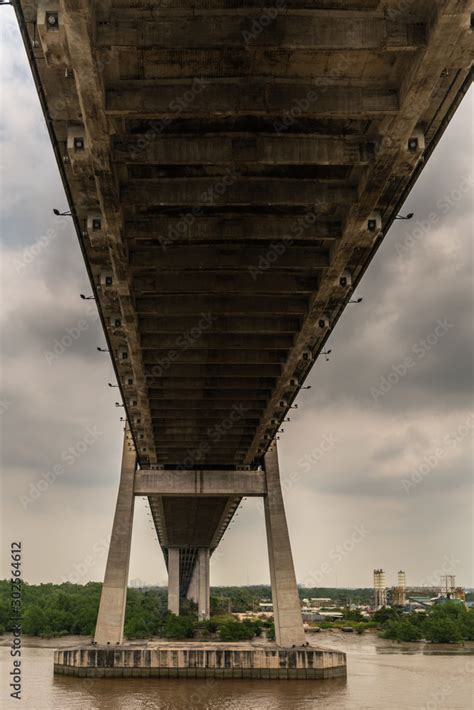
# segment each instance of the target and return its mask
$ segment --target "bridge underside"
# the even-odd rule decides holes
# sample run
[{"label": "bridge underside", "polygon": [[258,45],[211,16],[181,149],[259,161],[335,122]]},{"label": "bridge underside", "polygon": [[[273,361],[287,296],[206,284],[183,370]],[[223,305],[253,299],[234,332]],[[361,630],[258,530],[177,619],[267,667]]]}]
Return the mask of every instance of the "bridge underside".
[{"label": "bridge underside", "polygon": [[[158,4],[145,1],[21,0],[16,9],[90,277],[123,400],[139,467],[145,470],[257,470],[321,350],[468,86],[471,57],[471,7],[466,0],[294,0],[284,3],[261,0],[165,0]],[[180,595],[188,593],[199,549],[214,551],[242,496],[231,494],[205,497],[149,494],[149,501],[161,545],[169,562],[169,549],[180,549]]]}]

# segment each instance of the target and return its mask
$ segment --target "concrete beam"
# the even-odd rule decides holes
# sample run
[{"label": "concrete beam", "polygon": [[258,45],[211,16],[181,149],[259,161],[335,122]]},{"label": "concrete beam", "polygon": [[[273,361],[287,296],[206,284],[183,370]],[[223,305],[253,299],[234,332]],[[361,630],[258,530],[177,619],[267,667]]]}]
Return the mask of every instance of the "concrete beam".
[{"label": "concrete beam", "polygon": [[260,377],[256,381],[254,377],[248,379],[244,376],[231,378],[222,378],[217,374],[210,373],[207,377],[190,379],[174,378],[169,376],[167,371],[162,377],[154,379],[149,377],[147,384],[149,388],[156,388],[149,391],[151,395],[155,392],[161,395],[171,390],[204,389],[209,389],[215,392],[223,390],[244,389],[250,388],[253,390],[273,388],[275,382],[273,378]]},{"label": "concrete beam", "polygon": [[318,86],[314,83],[278,83],[254,81],[243,84],[238,82],[202,80],[172,84],[168,81],[129,81],[115,82],[106,92],[106,113],[115,116],[136,116],[158,118],[176,118],[176,106],[180,106],[180,116],[221,116],[226,113],[236,116],[284,116],[290,106],[301,106],[301,117],[371,118],[395,115],[399,109],[398,91],[377,88],[333,87],[329,81],[327,86]]},{"label": "concrete beam", "polygon": [[[264,377],[273,378],[277,377],[281,374],[282,366],[279,364],[264,364],[262,363],[258,365],[252,364],[236,364],[224,365],[216,364],[212,366],[212,374],[217,378],[229,378],[233,379],[240,376],[252,379],[258,379]],[[201,364],[189,364],[177,362],[166,368],[166,374],[172,378],[183,378],[186,383],[189,378],[201,378],[209,375],[209,366]],[[157,371],[157,365],[147,365],[145,368],[145,376],[153,381],[163,373]]]},{"label": "concrete beam", "polygon": [[[179,80],[197,77],[212,79],[219,78],[239,78],[242,82],[247,77],[272,78],[300,80],[321,80],[328,70],[328,53],[317,49],[297,48],[271,48],[241,46],[230,49],[221,48],[147,49],[140,51],[129,49],[118,50],[122,70],[121,79],[164,79]],[[388,51],[377,54],[377,61],[371,64],[370,86],[382,86],[393,65],[393,54]],[[345,67],[350,64],[353,72],[367,61],[368,50],[359,50],[349,53],[344,50],[332,50],[329,56],[330,63]],[[110,57],[113,50],[106,50],[104,54],[106,58]]]},{"label": "concrete beam", "polygon": [[205,399],[209,401],[214,401],[229,400],[233,402],[239,401],[260,400],[265,399],[271,395],[271,389],[266,390],[262,390],[250,388],[245,390],[241,389],[233,389],[219,390],[216,384],[216,390],[202,390],[195,388],[168,390],[166,391],[154,389],[148,389],[148,397],[150,401],[155,401],[157,406],[162,401],[191,400],[200,400]]},{"label": "concrete beam", "polygon": [[124,433],[121,474],[118,494],[107,561],[103,587],[101,593],[99,609],[94,638],[98,644],[121,644],[123,640],[123,632],[127,593],[134,507],[134,481],[136,465],[136,454],[129,428]]},{"label": "concrete beam", "polygon": [[[262,244],[257,246],[227,245],[217,245],[212,250],[207,246],[172,246],[162,252],[150,247],[146,248],[136,249],[129,254],[130,269],[152,269],[157,273],[170,271],[183,272],[181,271],[194,272],[198,270],[210,272],[220,271],[227,272],[238,272],[244,269],[258,287],[258,277],[265,274],[271,263],[272,273],[280,270],[304,270],[308,273],[326,268],[330,265],[329,253],[320,247],[295,245],[291,243],[287,244],[283,242],[270,248]],[[240,274],[225,273],[224,278],[236,278]],[[209,300],[214,303],[217,299],[213,297]],[[254,305],[258,308],[259,300]],[[215,313],[210,308],[208,312]]]},{"label": "concrete beam", "polygon": [[[281,205],[285,207],[289,205],[329,207],[351,203],[357,198],[356,189],[349,187],[329,187],[324,183],[298,178],[236,178],[229,174],[228,178],[215,177],[209,178],[196,178],[192,180],[188,178],[131,180],[121,188],[120,200],[124,206],[131,205],[200,207],[207,205],[255,206],[260,204],[269,205]],[[215,189],[221,183],[224,189]]]},{"label": "concrete beam", "polygon": [[382,17],[348,17],[325,15],[317,12],[300,14],[293,14],[285,8],[284,12],[280,13],[264,26],[261,21],[261,10],[247,10],[245,15],[229,14],[204,15],[192,17],[170,17],[162,16],[158,19],[149,19],[143,23],[117,19],[112,16],[107,23],[100,23],[97,28],[96,40],[97,46],[129,46],[142,49],[151,48],[168,48],[175,51],[180,48],[240,48],[244,45],[250,47],[315,49],[324,51],[341,49],[349,52],[357,50],[382,50],[386,51],[415,50],[427,42],[424,25],[389,21]]},{"label": "concrete beam", "polygon": [[[209,365],[220,364],[281,364],[285,357],[285,351],[272,350],[264,351],[256,349],[224,350],[213,350],[213,351],[193,349],[183,350],[176,352],[175,362],[181,364],[205,364]],[[144,352],[143,359],[145,367],[156,365],[163,368],[169,360],[170,354],[169,350],[149,350]]]},{"label": "concrete beam", "polygon": [[[299,319],[294,317],[262,317],[256,316],[238,317],[225,317],[212,314],[212,332],[222,334],[261,334],[278,333],[284,335],[292,334],[299,328]],[[196,321],[194,317],[184,316],[167,317],[158,314],[154,316],[142,316],[140,320],[142,339],[151,334],[155,335],[160,334],[182,336],[196,328]],[[264,386],[273,386],[268,381]],[[196,384],[197,387],[203,387],[203,384]],[[215,387],[212,383],[209,387]]]},{"label": "concrete beam", "polygon": [[251,349],[273,349],[280,350],[288,348],[292,346],[293,340],[292,336],[275,334],[255,335],[247,334],[243,336],[240,334],[224,334],[204,333],[198,337],[186,341],[178,339],[174,335],[158,334],[147,334],[142,337],[142,344],[143,350],[153,350],[158,349],[162,350],[171,348],[178,349],[182,348],[185,341],[188,348],[193,347],[211,349],[236,349],[244,347]]},{"label": "concrete beam", "polygon": [[247,240],[269,242],[276,239],[292,239],[312,241],[318,239],[332,240],[341,238],[342,227],[340,222],[326,219],[321,215],[310,211],[300,215],[260,215],[256,216],[239,214],[219,215],[209,217],[198,216],[189,223],[181,217],[157,216],[151,220],[138,218],[126,223],[126,237],[131,240],[157,240],[165,248],[181,242],[220,241],[243,239]]},{"label": "concrete beam", "polygon": [[[254,394],[245,399],[241,398],[237,400],[233,398],[217,398],[206,401],[205,407],[207,412],[218,412],[231,410],[237,403],[242,407],[247,407],[260,408],[266,405],[266,398],[258,399]],[[180,409],[184,412],[194,410],[199,413],[203,413],[203,404],[202,399],[196,397],[193,399],[189,399],[185,402],[170,399],[157,401],[153,399],[152,410],[152,415],[157,414],[161,412],[166,413],[171,410]]]},{"label": "concrete beam", "polygon": [[[129,365],[133,370],[135,383],[143,382],[143,371],[141,365],[137,314],[133,306],[130,279],[127,274],[126,250],[123,242],[124,236],[122,210],[116,208],[119,201],[119,185],[111,159],[111,133],[108,117],[103,109],[105,101],[104,88],[104,65],[96,50],[94,43],[97,4],[91,0],[60,0],[59,6],[60,16],[59,24],[64,26],[71,63],[68,69],[74,67],[72,74],[72,87],[49,103],[54,108],[56,104],[60,113],[65,97],[75,90],[80,110],[68,111],[61,117],[69,124],[75,124],[78,120],[84,124],[85,136],[90,148],[90,160],[88,166],[88,173],[80,185],[76,185],[73,194],[83,194],[75,203],[75,210],[80,205],[85,211],[89,209],[92,201],[94,206],[100,205],[104,233],[107,237],[107,270],[115,273],[116,280],[120,280],[121,308],[123,316],[127,318],[127,347],[129,354]],[[147,460],[157,461],[145,405],[143,411],[144,425],[147,431]],[[99,310],[103,307],[98,297]]]},{"label": "concrete beam", "polygon": [[[243,273],[216,271],[217,272],[195,273],[187,270],[186,279],[177,276],[176,272],[168,273],[160,273],[156,276],[146,275],[150,267],[143,266],[138,268],[133,266],[133,285],[137,296],[154,295],[161,293],[194,294],[267,293],[309,294],[318,289],[318,277],[313,274],[292,275],[283,271],[279,272],[272,269],[272,273]],[[321,265],[315,268],[321,269],[328,265],[329,259],[328,254],[325,266]],[[144,250],[148,255],[150,250]],[[240,343],[244,342],[240,336]]]},{"label": "concrete beam", "polygon": [[347,166],[368,164],[370,158],[366,142],[335,137],[321,137],[317,135],[273,135],[260,136],[249,133],[224,135],[202,136],[193,134],[180,136],[158,135],[150,133],[114,137],[113,145],[113,162],[172,165],[211,165],[249,163],[257,163],[261,165],[336,165]]},{"label": "concrete beam", "polygon": [[243,497],[258,496],[263,496],[266,492],[264,471],[227,471],[191,470],[187,471],[179,470],[139,470],[136,475],[134,491],[135,495],[147,496],[151,495],[166,496],[239,496]]},{"label": "concrete beam", "polygon": [[[178,422],[166,426],[158,427],[153,431],[157,440],[163,439],[169,442],[170,437],[186,440],[192,437],[202,442],[206,437],[208,427],[204,425],[202,426],[197,422],[192,426]],[[236,436],[249,436],[254,434],[253,427],[238,426],[232,426],[232,433]]]},{"label": "concrete beam", "polygon": [[[372,11],[378,10],[382,0],[292,0],[292,10],[310,11],[316,15],[319,9],[321,15],[327,15],[328,8],[345,17],[366,17]],[[229,3],[228,9],[224,7],[222,0],[167,0],[160,5],[160,16],[176,16],[193,17],[197,15],[208,15],[210,11],[216,11],[213,15],[222,15],[235,14],[235,0]],[[104,2],[98,10],[97,19],[107,22],[111,19],[124,20],[137,22],[154,16],[156,9],[139,0],[132,3],[124,0],[116,0],[113,4],[114,8],[111,16],[111,2]],[[245,4],[241,4],[245,12],[258,16],[262,15],[262,9],[273,7],[281,9],[278,0],[246,0]]]},{"label": "concrete beam", "polygon": [[[256,299],[253,295],[233,296],[213,296],[184,294],[178,300],[174,294],[150,297],[140,297],[136,298],[135,306],[138,314],[143,315],[158,314],[162,316],[167,315],[188,315],[193,314],[200,317],[204,313],[233,316],[244,316],[253,311],[254,315],[285,316],[292,315],[302,316],[307,312],[308,300],[306,296],[272,295],[268,296],[262,295]],[[214,258],[208,249],[208,260],[212,262]],[[265,377],[267,373],[261,372],[258,376]],[[179,255],[176,262],[178,267]]]}]

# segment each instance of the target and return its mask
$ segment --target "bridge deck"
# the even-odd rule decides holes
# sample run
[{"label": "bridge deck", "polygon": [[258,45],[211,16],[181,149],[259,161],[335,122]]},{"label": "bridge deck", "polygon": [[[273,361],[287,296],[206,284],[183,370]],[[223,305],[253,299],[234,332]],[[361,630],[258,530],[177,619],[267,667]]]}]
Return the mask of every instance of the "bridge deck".
[{"label": "bridge deck", "polygon": [[[470,61],[469,3],[462,0],[385,0],[294,0],[284,3],[249,0],[164,0],[159,4],[132,0],[40,2],[22,0],[17,10],[65,183],[141,465],[230,468],[246,465],[256,468],[423,165],[439,139],[467,86]],[[179,499],[154,496],[151,502],[162,544],[192,544],[195,539],[215,547],[240,499]],[[50,18],[59,9],[58,25]]]}]

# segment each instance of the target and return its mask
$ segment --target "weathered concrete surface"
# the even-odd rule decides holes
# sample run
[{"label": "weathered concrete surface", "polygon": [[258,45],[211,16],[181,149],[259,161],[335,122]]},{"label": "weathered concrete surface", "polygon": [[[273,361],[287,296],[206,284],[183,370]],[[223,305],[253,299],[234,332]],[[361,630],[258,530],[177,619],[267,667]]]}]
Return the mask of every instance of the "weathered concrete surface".
[{"label": "weathered concrete surface", "polygon": [[202,677],[248,679],[308,679],[328,678],[346,675],[346,658],[345,653],[309,647],[282,649],[273,644],[255,645],[248,643],[230,643],[226,644],[190,642],[150,642],[143,645],[123,645],[113,649],[87,646],[54,651],[54,672],[58,674],[75,675],[81,677],[128,677],[197,678]]},{"label": "weathered concrete surface", "polygon": [[135,495],[184,496],[228,496],[232,495],[244,497],[261,496],[266,494],[265,475],[263,471],[205,471],[201,470],[179,471],[168,470],[156,471],[141,470],[137,472],[135,479]]},{"label": "weathered concrete surface", "polygon": [[180,550],[176,547],[168,547],[168,610],[177,615],[180,613]]},{"label": "weathered concrete surface", "polygon": [[265,467],[267,486],[267,495],[264,500],[265,518],[272,594],[276,643],[281,647],[301,646],[305,641],[300,599],[298,592],[281,486],[276,441],[265,455]]},{"label": "weathered concrete surface", "polygon": [[134,505],[134,480],[136,465],[136,451],[128,426],[124,434],[121,475],[107,562],[95,633],[95,640],[100,644],[122,644],[128,581]]},{"label": "weathered concrete surface", "polygon": [[210,551],[208,547],[199,547],[198,554],[197,565],[199,570],[198,585],[198,615],[201,620],[209,619],[210,615]]}]

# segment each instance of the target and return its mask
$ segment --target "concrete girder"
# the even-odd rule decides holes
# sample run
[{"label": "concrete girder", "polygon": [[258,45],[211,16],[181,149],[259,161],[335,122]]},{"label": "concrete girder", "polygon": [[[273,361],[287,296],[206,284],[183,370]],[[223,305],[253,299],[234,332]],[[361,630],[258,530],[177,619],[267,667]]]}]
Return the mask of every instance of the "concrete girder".
[{"label": "concrete girder", "polygon": [[130,181],[121,189],[120,200],[123,205],[169,206],[200,207],[204,198],[209,205],[251,206],[260,204],[269,205],[327,206],[342,205],[353,202],[356,197],[356,190],[349,187],[343,188],[328,186],[323,183],[319,184],[313,180],[300,179],[237,177],[230,173],[222,181],[222,189],[216,190],[219,179],[200,177],[193,180],[178,178],[172,180],[155,178]]},{"label": "concrete girder", "polygon": [[167,248],[172,245],[181,243],[218,242],[237,239],[248,239],[267,242],[278,239],[298,238],[298,240],[313,241],[318,239],[331,241],[342,237],[341,221],[325,219],[311,210],[298,215],[244,215],[237,213],[212,216],[196,216],[189,225],[182,217],[156,216],[152,219],[136,219],[125,224],[127,239],[138,241],[151,240],[159,242],[161,246]]},{"label": "concrete girder", "polygon": [[284,14],[277,11],[274,18],[264,26],[260,22],[261,10],[248,11],[243,15],[219,13],[214,16],[209,14],[191,17],[170,17],[162,16],[158,19],[151,19],[143,25],[139,22],[131,23],[129,18],[122,20],[111,17],[106,24],[102,23],[97,27],[96,46],[132,47],[140,49],[153,48],[167,48],[175,51],[181,48],[241,48],[244,40],[246,46],[252,47],[330,50],[344,50],[350,52],[363,49],[390,51],[414,51],[426,44],[426,28],[418,23],[393,22],[381,17],[339,17],[336,23],[333,17],[317,13],[292,14],[291,9],[285,8]]},{"label": "concrete girder", "polygon": [[252,134],[239,134],[204,136],[190,134],[179,137],[144,133],[118,137],[113,141],[113,160],[117,162],[130,163],[174,165],[189,165],[255,163],[262,165],[314,165],[364,165],[369,162],[372,152],[365,141],[337,137],[269,135],[265,136],[256,136]]},{"label": "concrete girder", "polygon": [[319,117],[372,118],[396,115],[399,109],[399,97],[396,89],[356,88],[349,86],[333,88],[329,84],[323,87],[310,83],[303,84],[262,82],[256,81],[244,85],[238,81],[221,82],[201,79],[193,82],[172,84],[164,81],[128,81],[117,82],[107,90],[105,110],[108,115],[120,117],[138,116],[165,119],[174,117],[173,106],[182,105],[181,116],[219,116],[225,113],[246,116],[266,115],[281,118],[290,106],[300,104],[302,116]]},{"label": "concrete girder", "polygon": [[259,277],[269,271],[271,266],[276,271],[292,270],[317,271],[329,267],[330,260],[328,252],[318,247],[294,245],[290,239],[288,243],[269,247],[264,245],[252,246],[219,245],[212,249],[205,246],[171,246],[163,252],[154,248],[135,249],[130,253],[129,264],[131,270],[138,268],[152,268],[158,272],[167,271],[190,272],[189,277],[194,271],[210,272],[209,277],[217,270],[225,274],[233,271],[238,272],[245,268],[257,287]]},{"label": "concrete girder", "polygon": [[[250,312],[260,315],[277,316],[294,315],[303,316],[308,308],[308,299],[304,296],[273,295],[269,296],[260,295],[258,299],[251,295],[227,296],[213,296],[184,294],[178,299],[173,295],[137,297],[135,305],[138,314],[145,315],[158,313],[162,315],[195,315],[199,317],[208,312],[219,315],[244,316]],[[265,377],[265,372],[259,375]]]},{"label": "concrete girder", "polygon": [[213,471],[205,470],[175,471],[171,470],[155,471],[139,470],[136,475],[135,482],[135,495],[184,496],[262,496],[266,494],[265,477],[264,471]]},{"label": "concrete girder", "polygon": [[[162,293],[173,294],[214,294],[269,293],[310,294],[317,288],[318,277],[315,273],[304,275],[293,275],[283,271],[271,274],[263,272],[248,273],[226,272],[222,271],[197,273],[187,272],[186,279],[177,278],[176,273],[160,272],[156,275],[148,275],[146,266],[139,269],[134,268],[133,284],[136,294],[144,297],[148,294],[154,295]],[[200,340],[206,340],[204,333]],[[325,267],[320,265],[319,270]],[[212,335],[207,337],[212,340]]]},{"label": "concrete girder", "polygon": [[[299,319],[294,317],[269,316],[227,317],[212,314],[212,334],[240,334],[265,335],[269,334],[292,335],[299,326]],[[142,316],[140,320],[140,327],[143,334],[142,339],[146,339],[150,335],[161,335],[177,337],[192,331],[196,326],[195,318],[187,316],[168,317],[159,315],[153,316]],[[265,386],[271,387],[273,383],[267,381]],[[197,383],[196,387],[202,387],[202,384]],[[178,382],[174,383],[179,386]]]}]

